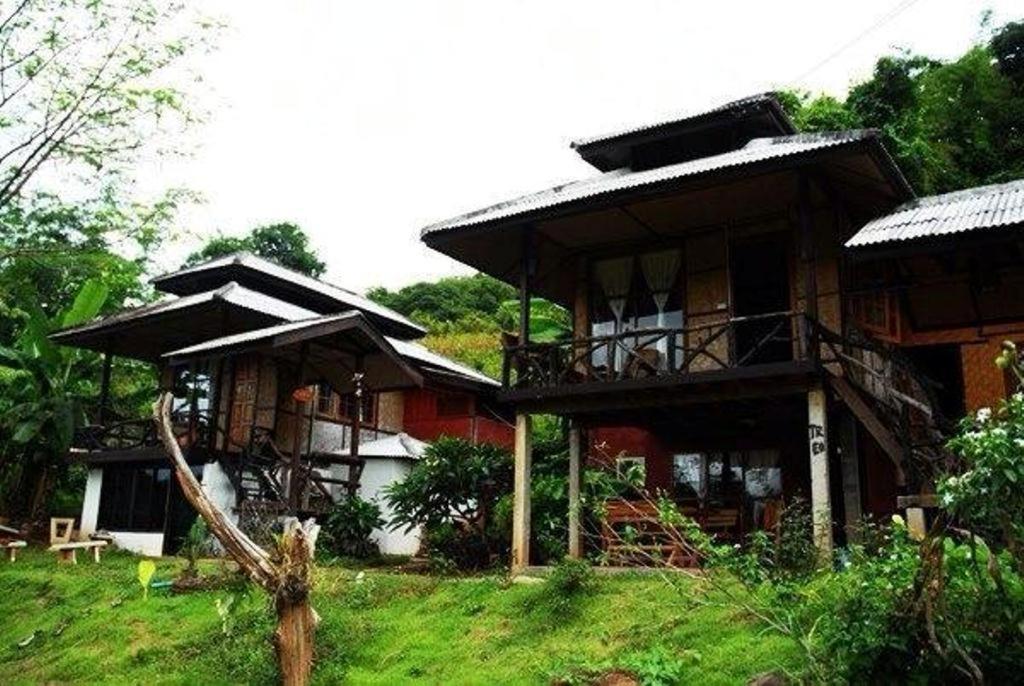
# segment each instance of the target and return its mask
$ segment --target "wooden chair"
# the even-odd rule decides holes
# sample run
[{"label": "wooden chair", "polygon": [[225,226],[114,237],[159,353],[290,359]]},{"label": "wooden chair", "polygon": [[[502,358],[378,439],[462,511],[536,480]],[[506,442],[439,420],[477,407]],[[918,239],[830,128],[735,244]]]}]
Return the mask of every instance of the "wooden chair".
[{"label": "wooden chair", "polygon": [[48,550],[58,554],[58,561],[77,565],[77,551],[81,549],[90,550],[93,555],[94,562],[100,563],[100,550],[107,545],[107,541],[100,540],[80,541],[73,541],[74,525],[75,520],[71,518],[51,518],[50,537],[50,546]]}]

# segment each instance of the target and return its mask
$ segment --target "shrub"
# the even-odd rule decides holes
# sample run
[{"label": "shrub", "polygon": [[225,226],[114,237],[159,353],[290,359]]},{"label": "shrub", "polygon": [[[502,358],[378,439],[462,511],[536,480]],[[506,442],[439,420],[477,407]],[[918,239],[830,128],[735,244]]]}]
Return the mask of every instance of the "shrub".
[{"label": "shrub", "polygon": [[212,547],[212,541],[205,521],[201,516],[197,516],[184,538],[177,554],[187,559],[187,565],[182,574],[183,578],[192,579],[198,575],[197,562],[202,555],[211,553]]},{"label": "shrub", "polygon": [[371,538],[373,531],[385,525],[379,506],[375,503],[365,500],[356,495],[352,495],[337,502],[324,519],[320,536],[321,547],[334,555],[361,558],[367,558],[379,554],[379,547]]},{"label": "shrub", "polygon": [[591,565],[587,560],[565,557],[553,567],[545,583],[552,593],[565,597],[573,597],[592,590],[596,582],[596,577]]},{"label": "shrub", "polygon": [[509,452],[488,443],[475,445],[463,439],[441,437],[432,444],[404,481],[392,484],[386,491],[386,497],[394,513],[390,523],[392,528],[410,531],[421,525],[426,526],[426,544],[430,555],[444,557],[463,567],[474,568],[489,565],[495,556],[507,554],[509,543],[507,536],[493,526],[493,514],[498,498],[512,489],[512,461]]}]

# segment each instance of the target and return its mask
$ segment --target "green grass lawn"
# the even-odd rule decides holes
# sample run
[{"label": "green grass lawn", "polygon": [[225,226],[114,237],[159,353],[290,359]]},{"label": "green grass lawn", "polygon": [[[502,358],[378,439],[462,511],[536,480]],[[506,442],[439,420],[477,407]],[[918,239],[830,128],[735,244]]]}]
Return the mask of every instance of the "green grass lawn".
[{"label": "green grass lawn", "polygon": [[[371,570],[359,577],[354,569],[320,566],[313,604],[320,615],[314,683],[328,684],[543,684],[591,669],[638,665],[651,673],[675,671],[679,683],[742,684],[753,675],[769,671],[799,671],[802,653],[796,644],[763,628],[729,607],[696,600],[700,593],[680,593],[655,576],[601,577],[595,589],[566,603],[555,602],[543,584],[507,584],[499,577],[433,578]],[[29,550],[13,565],[0,561],[0,684],[94,683],[197,684],[274,683],[273,613],[264,594],[238,581],[216,590],[179,595],[153,589],[145,600],[135,576],[138,558],[122,553],[106,554],[100,566],[81,558],[78,566],[57,566],[53,554]],[[214,602],[237,597],[226,634]],[[183,563],[162,559],[155,579],[171,579]],[[214,574],[220,565],[208,563],[203,570]],[[34,635],[26,646],[17,645]]]}]

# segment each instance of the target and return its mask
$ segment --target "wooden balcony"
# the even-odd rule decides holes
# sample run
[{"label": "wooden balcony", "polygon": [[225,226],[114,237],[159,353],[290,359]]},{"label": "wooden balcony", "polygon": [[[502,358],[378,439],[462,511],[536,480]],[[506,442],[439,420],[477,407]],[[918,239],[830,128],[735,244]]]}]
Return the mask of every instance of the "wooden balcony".
[{"label": "wooden balcony", "polygon": [[[502,399],[512,402],[537,402],[558,400],[559,411],[572,411],[573,398],[582,403],[584,397],[712,384],[748,382],[757,379],[778,377],[803,378],[817,368],[817,362],[806,353],[816,348],[808,342],[817,330],[803,313],[777,312],[753,316],[735,317],[716,323],[680,328],[650,328],[548,343],[513,344],[505,347]],[[633,405],[638,397],[629,395],[620,397],[621,403]]]}]

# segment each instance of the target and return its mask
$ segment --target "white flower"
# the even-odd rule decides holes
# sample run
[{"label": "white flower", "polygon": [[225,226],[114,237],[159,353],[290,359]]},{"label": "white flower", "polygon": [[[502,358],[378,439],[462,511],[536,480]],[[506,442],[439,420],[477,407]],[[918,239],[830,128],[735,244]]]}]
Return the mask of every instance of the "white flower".
[{"label": "white flower", "polygon": [[992,412],[990,408],[986,407],[978,409],[976,416],[977,422],[982,423],[987,422],[991,417]]}]

